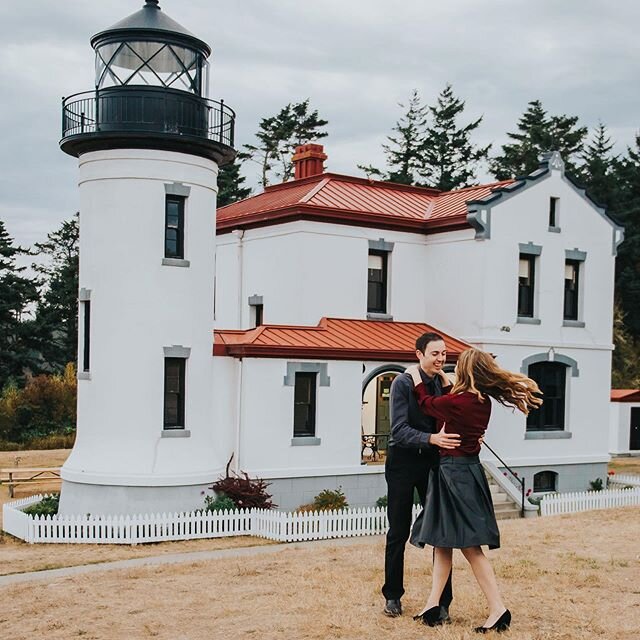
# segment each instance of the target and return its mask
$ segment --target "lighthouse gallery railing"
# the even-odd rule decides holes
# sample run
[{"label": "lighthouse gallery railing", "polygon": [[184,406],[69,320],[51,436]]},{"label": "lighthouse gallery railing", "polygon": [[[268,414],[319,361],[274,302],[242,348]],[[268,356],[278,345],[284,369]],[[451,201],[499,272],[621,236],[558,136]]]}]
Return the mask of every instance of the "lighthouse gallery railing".
[{"label": "lighthouse gallery railing", "polygon": [[62,138],[96,133],[161,134],[192,136],[206,139],[233,147],[234,139],[235,112],[222,101],[210,100],[181,91],[155,87],[119,87],[91,92],[83,92],[64,98],[62,102]]}]

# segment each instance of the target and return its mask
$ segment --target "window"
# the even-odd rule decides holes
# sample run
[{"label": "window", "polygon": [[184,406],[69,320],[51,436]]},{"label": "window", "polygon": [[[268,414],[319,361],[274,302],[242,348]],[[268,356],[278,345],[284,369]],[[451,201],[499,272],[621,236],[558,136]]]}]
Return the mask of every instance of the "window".
[{"label": "window", "polygon": [[180,196],[172,195],[165,195],[165,258],[184,259],[184,206],[185,198]]},{"label": "window", "polygon": [[564,320],[578,320],[578,304],[579,280],[580,262],[576,260],[566,260],[565,265],[564,298]]},{"label": "window", "polygon": [[186,358],[181,358],[167,357],[164,359],[165,365],[164,390],[164,429],[185,429],[185,384]]},{"label": "window", "polygon": [[518,301],[518,305],[517,316],[534,318],[534,296],[536,256],[528,254],[521,253],[519,257]]},{"label": "window", "polygon": [[250,310],[250,322],[253,327],[258,327],[264,324],[264,311],[263,296],[255,294],[248,297],[248,302]]},{"label": "window", "polygon": [[368,286],[367,309],[368,313],[387,313],[387,272],[388,252],[384,251],[370,250],[368,258]]},{"label": "window", "polygon": [[90,318],[91,314],[90,305],[90,300],[82,301],[83,309],[83,362],[82,369],[85,373],[90,371]]},{"label": "window", "polygon": [[555,228],[559,225],[557,223],[558,221],[558,210],[559,198],[555,197],[551,197],[549,207],[549,228]]},{"label": "window", "polygon": [[528,369],[528,376],[536,381],[542,392],[544,402],[541,407],[530,412],[527,418],[527,423],[526,427],[528,431],[557,431],[564,430],[566,393],[566,377],[567,365],[556,362],[541,362],[530,365]]},{"label": "window", "polygon": [[316,390],[316,383],[317,373],[303,372],[295,372],[294,399],[294,437],[315,437]]},{"label": "window", "polygon": [[534,492],[552,492],[557,490],[557,481],[558,473],[551,471],[544,471],[534,474]]}]

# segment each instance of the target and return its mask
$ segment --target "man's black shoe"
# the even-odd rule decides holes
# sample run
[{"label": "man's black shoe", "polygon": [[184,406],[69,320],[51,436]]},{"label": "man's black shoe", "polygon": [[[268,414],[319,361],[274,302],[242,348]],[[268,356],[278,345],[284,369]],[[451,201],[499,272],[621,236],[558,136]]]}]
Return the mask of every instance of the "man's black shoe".
[{"label": "man's black shoe", "polygon": [[390,617],[397,617],[402,615],[402,607],[400,599],[387,599],[385,605],[384,610],[384,614]]}]

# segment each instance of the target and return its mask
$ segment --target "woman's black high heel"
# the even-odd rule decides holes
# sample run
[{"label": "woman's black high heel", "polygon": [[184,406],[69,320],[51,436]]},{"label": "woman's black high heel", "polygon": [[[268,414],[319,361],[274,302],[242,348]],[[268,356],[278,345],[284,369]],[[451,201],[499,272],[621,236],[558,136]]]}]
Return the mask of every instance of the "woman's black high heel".
[{"label": "woman's black high heel", "polygon": [[476,633],[486,633],[490,631],[503,632],[509,629],[511,621],[511,613],[507,608],[505,611],[491,627],[487,627],[481,626],[474,629]]},{"label": "woman's black high heel", "polygon": [[439,605],[431,608],[413,617],[414,620],[418,620],[421,619],[423,624],[433,627],[439,625],[443,625],[443,620],[441,616],[441,610]]}]

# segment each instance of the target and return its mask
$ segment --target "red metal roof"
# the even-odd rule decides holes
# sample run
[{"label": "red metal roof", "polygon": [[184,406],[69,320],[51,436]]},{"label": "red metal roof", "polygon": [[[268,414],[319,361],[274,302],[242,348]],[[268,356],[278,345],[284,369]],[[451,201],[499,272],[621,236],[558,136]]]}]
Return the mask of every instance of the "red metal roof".
[{"label": "red metal roof", "polygon": [[513,183],[513,179],[484,185],[480,185],[448,192],[441,193],[434,201],[434,205],[428,216],[430,220],[442,218],[449,218],[453,216],[466,215],[467,211],[466,203],[472,201],[484,199],[494,191]]},{"label": "red metal roof", "polygon": [[441,192],[435,189],[390,183],[328,173],[324,173],[305,178],[267,187],[262,193],[219,209],[217,213],[217,229],[219,233],[242,227],[260,226],[302,218],[319,219],[336,223],[399,228],[424,233],[431,227],[440,229],[466,226],[466,202],[485,198],[493,192],[514,182],[510,180],[472,187],[449,192]]},{"label": "red metal roof", "polygon": [[443,336],[448,352],[447,361],[456,361],[460,353],[472,345],[448,335],[425,323],[419,323],[328,318],[322,318],[317,326],[264,325],[254,329],[244,330],[215,330],[213,354],[219,356],[248,357],[284,357],[317,358],[344,360],[376,360],[410,362],[415,361],[415,339],[424,332],[436,332]]},{"label": "red metal roof", "polygon": [[614,402],[640,402],[640,390],[634,389],[612,389],[610,399]]}]

